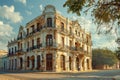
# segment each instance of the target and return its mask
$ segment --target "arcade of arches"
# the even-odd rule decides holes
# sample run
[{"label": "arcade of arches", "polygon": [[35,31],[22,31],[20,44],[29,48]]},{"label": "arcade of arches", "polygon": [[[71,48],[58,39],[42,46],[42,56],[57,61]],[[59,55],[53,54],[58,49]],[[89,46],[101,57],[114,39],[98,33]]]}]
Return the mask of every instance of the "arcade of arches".
[{"label": "arcade of arches", "polygon": [[26,59],[23,57],[18,58],[9,60],[9,70],[33,70],[48,71],[57,71],[55,72],[64,71],[82,71],[89,70],[93,69],[91,67],[91,59],[89,57],[81,56],[82,55],[74,56],[67,56],[63,54],[60,54],[56,56],[55,54],[49,53],[47,54],[27,56]]}]

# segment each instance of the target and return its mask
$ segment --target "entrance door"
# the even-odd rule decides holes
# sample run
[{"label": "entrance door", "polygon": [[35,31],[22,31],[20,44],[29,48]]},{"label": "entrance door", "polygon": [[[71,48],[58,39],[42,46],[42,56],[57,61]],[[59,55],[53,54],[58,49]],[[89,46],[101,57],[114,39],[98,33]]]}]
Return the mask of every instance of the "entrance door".
[{"label": "entrance door", "polygon": [[78,71],[80,67],[79,66],[79,58],[77,56],[76,61],[76,68]]},{"label": "entrance door", "polygon": [[53,65],[52,60],[52,54],[47,54],[46,57],[46,70],[50,70],[49,71],[53,70],[52,67],[53,67],[52,63]]},{"label": "entrance door", "polygon": [[39,70],[41,65],[40,64],[40,55],[38,55],[37,58],[37,69]]},{"label": "entrance door", "polygon": [[35,61],[35,60],[34,56],[31,57],[32,65],[32,69],[34,69]]}]

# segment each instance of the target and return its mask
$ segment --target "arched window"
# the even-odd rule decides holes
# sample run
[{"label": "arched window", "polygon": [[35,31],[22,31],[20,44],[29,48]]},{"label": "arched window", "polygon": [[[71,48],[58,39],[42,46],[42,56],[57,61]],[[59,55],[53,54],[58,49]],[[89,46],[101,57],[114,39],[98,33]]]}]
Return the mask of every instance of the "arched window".
[{"label": "arched window", "polygon": [[52,46],[53,44],[53,40],[52,35],[47,35],[46,38],[46,46]]},{"label": "arched window", "polygon": [[47,18],[47,27],[52,27],[52,18]]},{"label": "arched window", "polygon": [[61,69],[64,70],[65,70],[65,56],[63,55],[60,56],[60,62],[61,60],[60,65],[61,63]]},{"label": "arched window", "polygon": [[61,30],[64,30],[64,24],[65,23],[61,22]]}]

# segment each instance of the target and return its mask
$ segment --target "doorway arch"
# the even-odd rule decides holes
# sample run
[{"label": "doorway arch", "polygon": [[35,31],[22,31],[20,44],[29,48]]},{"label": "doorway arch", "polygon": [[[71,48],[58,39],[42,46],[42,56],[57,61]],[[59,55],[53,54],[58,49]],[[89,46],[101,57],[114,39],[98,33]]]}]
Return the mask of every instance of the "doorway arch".
[{"label": "doorway arch", "polygon": [[61,60],[60,65],[61,63],[61,69],[64,70],[65,70],[65,56],[63,55],[60,56],[60,62]]},{"label": "doorway arch", "polygon": [[50,71],[53,70],[53,55],[51,54],[46,54],[46,70]]},{"label": "doorway arch", "polygon": [[34,69],[35,65],[35,57],[33,56],[31,56],[32,68],[30,69]]}]

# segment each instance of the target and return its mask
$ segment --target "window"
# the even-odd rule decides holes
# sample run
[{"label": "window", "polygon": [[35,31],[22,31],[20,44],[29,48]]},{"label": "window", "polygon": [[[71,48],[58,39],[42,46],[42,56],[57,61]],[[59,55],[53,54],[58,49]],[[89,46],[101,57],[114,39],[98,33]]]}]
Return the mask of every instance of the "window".
[{"label": "window", "polygon": [[16,51],[16,46],[15,48],[15,53]]},{"label": "window", "polygon": [[29,33],[29,28],[27,28],[27,36]]},{"label": "window", "polygon": [[41,26],[40,27],[40,23],[37,23],[37,31],[39,31]]},{"label": "window", "polygon": [[35,31],[34,25],[30,26],[32,27],[32,32],[36,32]]},{"label": "window", "polygon": [[65,23],[61,22],[61,30],[64,30],[64,24]]},{"label": "window", "polygon": [[22,49],[22,42],[21,44],[21,51]]},{"label": "window", "polygon": [[80,38],[80,32],[78,32],[79,36]]},{"label": "window", "polygon": [[20,42],[18,42],[18,51],[20,48]]},{"label": "window", "polygon": [[12,55],[13,53],[13,47],[12,49]]},{"label": "window", "polygon": [[29,48],[29,40],[27,43],[27,48]]},{"label": "window", "polygon": [[70,35],[72,32],[72,30],[70,26]]},{"label": "window", "polygon": [[77,30],[75,30],[76,36],[77,34]]},{"label": "window", "polygon": [[82,39],[84,37],[83,33],[82,35]]},{"label": "window", "polygon": [[69,44],[71,50],[72,45],[72,41],[70,39]]},{"label": "window", "polygon": [[9,56],[11,52],[11,49],[9,49]]},{"label": "window", "polygon": [[37,38],[37,47],[41,46],[40,45],[40,38]]},{"label": "window", "polygon": [[46,45],[48,46],[52,46],[53,44],[53,42],[52,35],[47,35],[46,38]]},{"label": "window", "polygon": [[32,47],[34,47],[34,38],[32,41]]},{"label": "window", "polygon": [[22,31],[20,34],[20,38],[22,38]]},{"label": "window", "polygon": [[64,37],[62,37],[62,45],[64,48]]},{"label": "window", "polygon": [[52,18],[47,18],[47,27],[52,27]]}]

